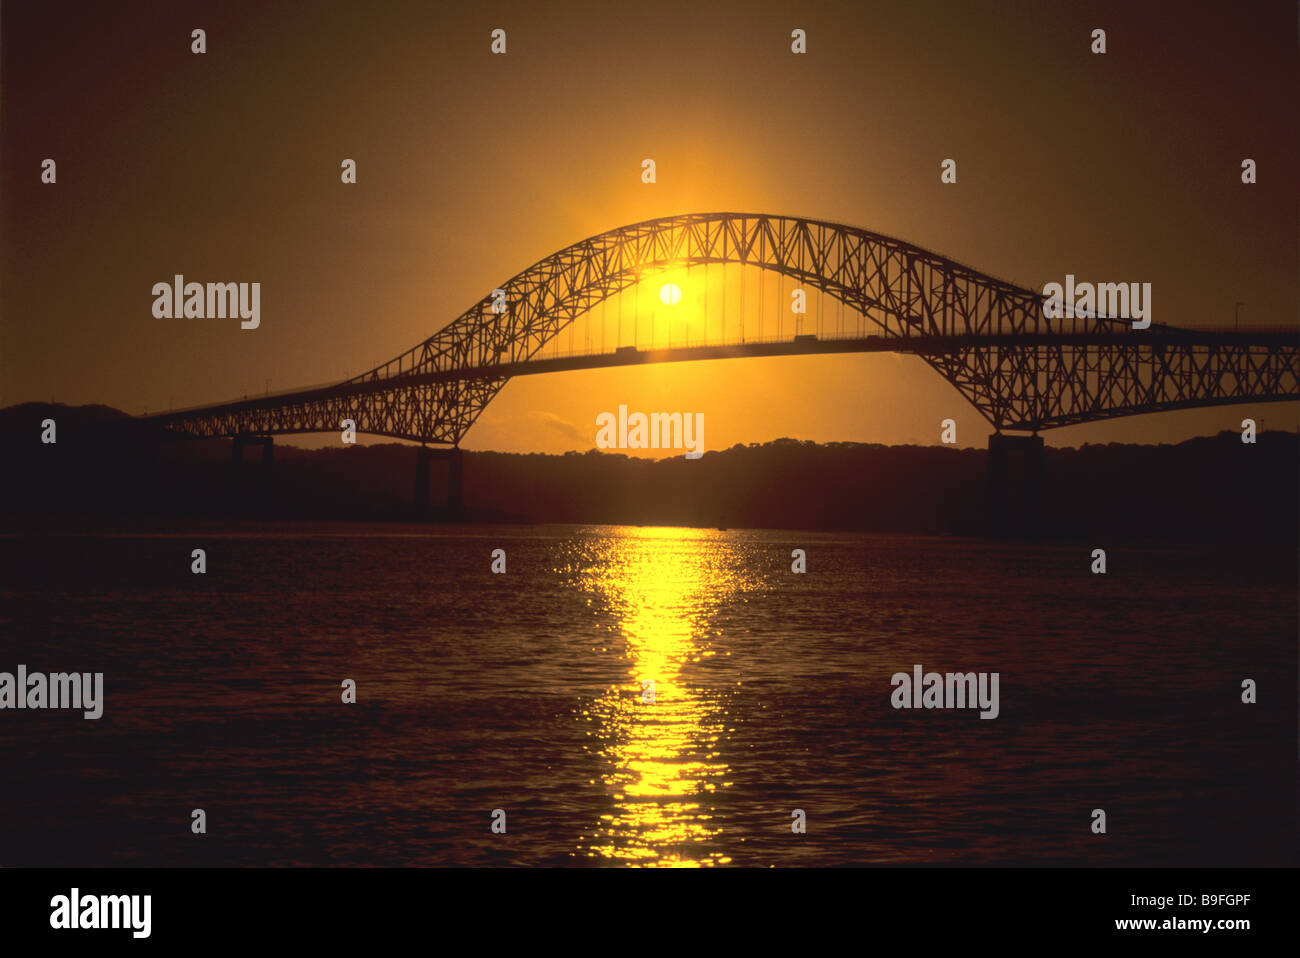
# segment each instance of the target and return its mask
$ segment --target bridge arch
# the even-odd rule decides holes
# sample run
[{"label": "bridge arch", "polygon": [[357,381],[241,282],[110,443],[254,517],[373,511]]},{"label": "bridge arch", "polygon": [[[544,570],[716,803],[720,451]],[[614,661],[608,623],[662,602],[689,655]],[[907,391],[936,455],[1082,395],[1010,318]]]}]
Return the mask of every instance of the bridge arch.
[{"label": "bridge arch", "polygon": [[356,431],[455,446],[511,376],[542,370],[541,352],[561,331],[601,302],[640,283],[649,274],[685,267],[738,264],[778,273],[840,301],[873,323],[879,334],[843,345],[856,352],[883,348],[917,354],[958,390],[997,429],[1033,431],[1104,418],[1197,406],[1300,398],[1300,342],[1294,334],[1240,335],[1156,325],[1136,332],[1127,320],[1100,316],[1046,316],[1042,294],[999,280],[920,247],[863,229],[815,219],[719,211],[658,218],[599,233],[553,253],[502,283],[505,311],[495,312],[492,291],[433,335],[389,361],[343,383],[158,416],[171,428],[189,435],[332,431],[344,417],[355,421]]},{"label": "bridge arch", "polygon": [[[897,339],[1002,335],[1115,332],[1128,329],[1124,321],[1102,318],[1045,319],[1041,294],[987,276],[938,254],[891,237],[838,223],[779,215],[720,212],[657,218],[596,234],[545,257],[501,284],[506,312],[495,312],[491,291],[445,327],[397,357],[349,381],[358,384],[426,377],[459,369],[489,370],[494,364],[517,365],[536,358],[566,327],[607,299],[639,284],[646,276],[674,269],[713,265],[741,265],[774,272],[838,300],[876,325],[882,336]],[[918,349],[919,354],[964,394],[961,368]],[[488,391],[481,382],[477,415],[506,382],[503,377]]]}]

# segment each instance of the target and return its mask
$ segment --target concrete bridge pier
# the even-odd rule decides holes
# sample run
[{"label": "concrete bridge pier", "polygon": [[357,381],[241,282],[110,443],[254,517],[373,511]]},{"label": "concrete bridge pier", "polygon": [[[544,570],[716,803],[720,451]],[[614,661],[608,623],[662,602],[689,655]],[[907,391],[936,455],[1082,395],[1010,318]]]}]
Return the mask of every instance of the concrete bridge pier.
[{"label": "concrete bridge pier", "polygon": [[431,452],[428,447],[422,444],[417,451],[416,460],[416,472],[413,502],[415,516],[420,519],[427,517],[429,505],[430,460]]},{"label": "concrete bridge pier", "polygon": [[988,533],[995,538],[1034,538],[1042,533],[1044,482],[1044,441],[1037,433],[1028,436],[995,433],[990,435],[987,467],[988,489]]},{"label": "concrete bridge pier", "polygon": [[232,442],[232,468],[231,497],[232,505],[238,505],[246,494],[244,475],[245,451],[248,446],[260,446],[262,451],[258,485],[255,494],[260,505],[265,508],[269,508],[273,500],[274,441],[272,436],[236,435]]},{"label": "concrete bridge pier", "polygon": [[462,451],[456,446],[447,450],[448,468],[447,504],[452,516],[460,518],[463,507],[463,462]]},{"label": "concrete bridge pier", "polygon": [[449,518],[457,518],[461,515],[463,499],[463,473],[462,452],[458,447],[430,448],[422,444],[417,451],[414,502],[414,510],[417,518],[427,518],[430,514],[430,493],[431,461],[437,460],[446,464],[446,488],[445,509]]},{"label": "concrete bridge pier", "polygon": [[273,484],[274,466],[274,444],[272,436],[266,436],[262,445],[262,450],[260,474],[260,493],[262,502],[269,507],[273,503],[274,488]]},{"label": "concrete bridge pier", "polygon": [[161,510],[164,497],[167,493],[163,480],[163,444],[165,440],[145,441],[141,448],[142,452],[137,461],[136,470],[136,477],[138,485],[148,492],[150,511],[156,513]]}]

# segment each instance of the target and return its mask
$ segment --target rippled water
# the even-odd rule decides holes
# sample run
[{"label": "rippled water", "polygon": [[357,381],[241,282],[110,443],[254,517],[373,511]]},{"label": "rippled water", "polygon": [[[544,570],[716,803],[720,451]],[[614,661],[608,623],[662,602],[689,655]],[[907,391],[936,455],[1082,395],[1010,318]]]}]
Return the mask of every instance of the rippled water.
[{"label": "rippled water", "polygon": [[[1282,863],[1295,861],[1296,551],[1198,547],[1109,549],[1107,576],[1089,574],[1091,545],[1005,545],[931,538],[622,527],[333,527],[132,536],[0,537],[0,670],[104,671],[105,717],[93,723],[72,712],[0,711],[3,786],[0,864],[468,864],[793,865],[879,863]],[[974,711],[893,710],[890,677],[919,663],[928,671],[999,671],[1001,716],[983,722]],[[1259,705],[1240,703],[1242,678],[1258,681]],[[208,574],[190,574],[191,549],[207,549]],[[209,834],[190,834],[190,812],[205,808]],[[1108,834],[1091,834],[1092,809],[1106,809]],[[790,572],[793,548],[807,550],[807,574]],[[506,550],[507,574],[490,574],[492,550]],[[344,678],[357,681],[358,704],[340,702]],[[506,834],[491,832],[494,809],[505,811]],[[807,816],[806,835],[791,831],[795,809]]]}]

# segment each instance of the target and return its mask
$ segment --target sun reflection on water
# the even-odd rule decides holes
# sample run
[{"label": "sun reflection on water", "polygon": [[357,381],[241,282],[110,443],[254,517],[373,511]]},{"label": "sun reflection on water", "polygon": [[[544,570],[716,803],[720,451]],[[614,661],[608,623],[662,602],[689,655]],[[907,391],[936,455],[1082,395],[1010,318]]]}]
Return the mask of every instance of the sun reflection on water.
[{"label": "sun reflection on water", "polygon": [[597,595],[613,614],[626,643],[627,683],[611,688],[594,703],[591,712],[606,769],[602,779],[615,807],[581,840],[579,855],[635,866],[684,867],[725,864],[731,859],[717,848],[722,828],[713,815],[712,794],[732,784],[717,747],[725,728],[725,711],[715,692],[690,685],[682,675],[685,665],[715,655],[707,636],[708,614],[740,584],[735,573],[724,566],[718,534],[705,530],[674,528],[627,528],[620,538],[608,540],[607,552],[583,574],[583,585]]}]

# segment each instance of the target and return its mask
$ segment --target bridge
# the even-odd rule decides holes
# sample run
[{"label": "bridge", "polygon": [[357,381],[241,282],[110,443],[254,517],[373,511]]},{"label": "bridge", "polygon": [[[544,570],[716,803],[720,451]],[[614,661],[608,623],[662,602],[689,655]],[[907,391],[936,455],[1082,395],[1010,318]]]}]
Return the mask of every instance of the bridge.
[{"label": "bridge", "polygon": [[[458,502],[459,444],[486,406],[512,377],[560,371],[649,363],[806,354],[885,351],[917,354],[956,389],[994,428],[989,445],[995,460],[1027,433],[1032,458],[1043,430],[1109,418],[1204,406],[1300,399],[1300,332],[1181,328],[1158,323],[1136,330],[1128,319],[1098,315],[1049,315],[1043,293],[1007,283],[906,242],[851,226],[797,217],[725,212],[680,215],[641,222],[595,235],[551,254],[502,283],[442,329],[392,360],[343,382],[186,409],[147,418],[179,436],[232,438],[266,444],[273,435],[339,431],[347,418],[359,432],[410,440],[449,451]],[[624,315],[626,295],[651,278],[705,274],[704,296],[719,299],[708,270],[724,271],[718,332],[696,337],[663,342],[663,313],[655,336],[653,311],[647,336],[636,295],[629,336]],[[744,306],[746,281],[741,275],[737,324],[728,326],[726,269],[757,272],[758,322]],[[790,314],[786,283],[817,302],[815,316]],[[774,318],[770,321],[762,303],[775,280]],[[609,313],[617,300],[619,314],[611,337]],[[587,323],[583,337],[574,336],[581,319]]]}]

